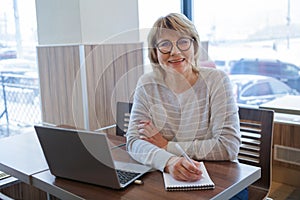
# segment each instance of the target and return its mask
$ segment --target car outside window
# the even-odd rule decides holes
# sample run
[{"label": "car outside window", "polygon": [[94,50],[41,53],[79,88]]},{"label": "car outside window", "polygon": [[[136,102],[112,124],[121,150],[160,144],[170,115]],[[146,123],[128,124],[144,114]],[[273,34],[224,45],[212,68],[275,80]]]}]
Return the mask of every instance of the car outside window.
[{"label": "car outside window", "polygon": [[274,95],[275,94],[288,94],[289,92],[292,93],[292,89],[287,86],[286,84],[279,82],[272,81],[271,83],[270,81],[270,85],[272,89]]},{"label": "car outside window", "polygon": [[290,64],[286,64],[282,66],[281,70],[282,76],[287,77],[293,77],[298,78],[300,75],[300,69],[297,67],[293,65]]},{"label": "car outside window", "polygon": [[281,66],[280,63],[264,62],[259,62],[259,65],[257,66],[256,67],[261,75],[275,77],[273,76],[277,77],[280,77],[280,70]]},{"label": "car outside window", "polygon": [[243,92],[242,96],[244,97],[259,96],[270,95],[272,94],[272,90],[269,84],[270,83],[259,83],[254,85],[253,85],[245,90],[245,92]]},{"label": "car outside window", "polygon": [[257,74],[257,64],[255,62],[249,61],[251,62],[247,61],[242,61],[244,62],[237,62],[233,67],[231,71],[231,73],[236,74]]}]

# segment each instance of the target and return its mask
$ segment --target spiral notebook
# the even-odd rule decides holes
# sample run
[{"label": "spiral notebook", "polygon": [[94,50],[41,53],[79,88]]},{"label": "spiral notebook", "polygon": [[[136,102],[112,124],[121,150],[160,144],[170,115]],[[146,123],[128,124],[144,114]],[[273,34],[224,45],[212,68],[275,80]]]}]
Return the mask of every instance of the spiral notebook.
[{"label": "spiral notebook", "polygon": [[215,184],[214,183],[211,179],[209,175],[203,162],[202,161],[200,167],[203,173],[202,174],[202,178],[197,181],[193,182],[191,182],[179,181],[175,179],[168,173],[163,173],[163,177],[165,186],[165,189],[168,191],[189,190],[198,190],[213,189],[215,188]]}]

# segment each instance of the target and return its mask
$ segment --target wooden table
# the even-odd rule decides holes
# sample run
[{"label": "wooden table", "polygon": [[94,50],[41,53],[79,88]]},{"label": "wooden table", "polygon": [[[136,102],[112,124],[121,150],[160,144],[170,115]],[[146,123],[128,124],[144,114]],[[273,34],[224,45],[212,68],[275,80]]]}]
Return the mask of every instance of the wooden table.
[{"label": "wooden table", "polygon": [[165,191],[162,175],[160,172],[156,171],[148,173],[141,178],[145,184],[141,185],[137,185],[133,184],[122,190],[116,190],[78,182],[60,178],[56,178],[48,171],[47,171],[33,175],[32,184],[36,187],[62,199],[104,199],[108,200],[115,199],[137,199],[139,198],[144,200],[163,199],[185,200],[196,199],[202,200],[203,199],[219,199],[221,200],[228,199],[233,196],[256,180],[260,178],[260,168],[254,167],[247,165],[228,162],[205,162],[206,167],[210,175],[216,186],[214,190],[184,191],[171,192]]},{"label": "wooden table", "polygon": [[[0,141],[0,150],[1,154],[0,169],[6,173],[10,173],[17,178],[61,199],[135,199],[139,198],[144,199],[174,199],[178,200],[191,199],[228,199],[252,183],[260,178],[261,172],[260,168],[239,163],[225,162],[205,162],[206,167],[210,175],[216,186],[214,190],[207,190],[182,192],[171,192],[165,191],[161,172],[156,171],[150,172],[142,177],[144,185],[137,185],[133,184],[126,188],[121,190],[115,190],[103,187],[55,177],[51,174],[49,170],[35,133],[31,132],[12,137],[6,138]],[[130,159],[126,151],[117,148],[113,153],[117,159]],[[109,136],[113,145],[117,145],[124,142],[125,138],[117,136]],[[121,154],[127,154],[127,157],[123,155]]]},{"label": "wooden table", "polygon": [[32,130],[27,132],[12,136],[3,138],[0,139],[0,170],[28,184],[31,184],[31,175],[40,172],[44,171],[49,169],[48,165],[46,161],[38,140],[33,128]]}]

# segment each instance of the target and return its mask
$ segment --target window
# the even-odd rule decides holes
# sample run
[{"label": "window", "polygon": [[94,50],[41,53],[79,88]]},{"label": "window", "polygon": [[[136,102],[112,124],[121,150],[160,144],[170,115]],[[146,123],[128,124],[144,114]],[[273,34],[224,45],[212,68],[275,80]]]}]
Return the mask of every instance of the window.
[{"label": "window", "polygon": [[[41,122],[39,90],[38,69],[37,71],[36,56],[37,37],[36,28],[35,0],[18,1],[0,0],[0,83],[0,113],[3,113],[0,117],[0,125],[9,125],[9,129],[5,129],[4,135],[11,135],[13,131],[20,127],[28,127],[33,124]],[[0,132],[0,137],[3,136]],[[6,130],[9,130],[8,134]]]},{"label": "window", "polygon": [[[147,41],[147,37],[149,30],[157,19],[162,16],[164,16],[172,12],[180,13],[181,11],[181,0],[150,0],[152,1],[146,0],[140,0],[138,1],[139,11],[139,20],[140,36],[140,40],[146,43]],[[144,71],[147,72],[151,71],[152,69],[149,62],[148,56],[148,52],[146,48],[144,48]]]},{"label": "window", "polygon": [[[286,94],[298,96],[300,102],[300,56],[299,58],[300,50],[300,1],[296,0],[267,0],[263,1],[255,0],[246,0],[242,1],[232,0],[213,0],[209,1],[205,0],[194,1],[194,22],[198,30],[201,40],[209,42],[208,55],[211,60],[216,61],[217,68],[223,70],[231,76],[235,74],[246,74],[245,79],[255,79],[259,78],[249,74],[272,77],[280,81],[282,84],[277,83],[273,85],[257,84],[250,90],[245,91],[244,97],[268,95],[270,91],[274,94]],[[225,70],[223,63],[228,62],[233,63]],[[279,99],[283,95],[274,95]],[[275,100],[270,98],[268,101]],[[249,104],[254,102],[247,101]],[[223,64],[219,62],[222,59]]]}]

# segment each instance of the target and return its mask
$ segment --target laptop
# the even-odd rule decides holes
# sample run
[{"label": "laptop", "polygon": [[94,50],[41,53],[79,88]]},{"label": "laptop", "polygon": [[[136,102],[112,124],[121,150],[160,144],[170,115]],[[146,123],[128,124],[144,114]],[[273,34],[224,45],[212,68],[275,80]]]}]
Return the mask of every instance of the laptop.
[{"label": "laptop", "polygon": [[152,169],[150,167],[136,163],[130,163],[126,162],[114,161],[112,155],[111,151],[115,151],[115,148],[110,147],[109,142],[105,133],[99,133],[88,131],[63,128],[52,126],[35,125],[34,127],[49,167],[50,171],[54,176],[107,187],[115,189],[120,189],[124,188]]}]

